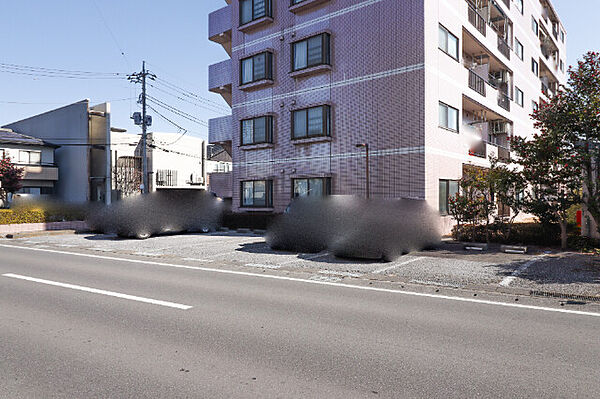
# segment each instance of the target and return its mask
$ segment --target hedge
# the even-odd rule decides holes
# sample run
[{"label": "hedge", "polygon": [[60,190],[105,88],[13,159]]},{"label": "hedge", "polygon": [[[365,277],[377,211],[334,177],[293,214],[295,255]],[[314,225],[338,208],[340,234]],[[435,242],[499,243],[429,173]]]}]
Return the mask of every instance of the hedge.
[{"label": "hedge", "polygon": [[[545,226],[539,223],[515,223],[512,227],[510,236],[506,237],[502,226],[498,224],[489,224],[489,241],[497,243],[508,244],[551,246],[560,245],[560,227],[556,225]],[[452,233],[452,237],[459,241],[469,241],[486,242],[486,233],[484,224],[475,226],[475,237],[473,240],[473,225],[461,225],[460,227],[454,226]]]},{"label": "hedge", "polygon": [[12,224],[35,223],[42,223],[47,221],[47,216],[43,210],[39,209],[19,209],[15,210],[11,209],[0,209],[0,224]]}]

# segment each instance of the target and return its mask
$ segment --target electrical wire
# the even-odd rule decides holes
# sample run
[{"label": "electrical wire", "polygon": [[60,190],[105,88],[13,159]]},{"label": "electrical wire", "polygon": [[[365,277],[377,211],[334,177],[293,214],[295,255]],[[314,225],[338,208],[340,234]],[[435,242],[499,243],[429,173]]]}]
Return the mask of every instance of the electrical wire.
[{"label": "electrical wire", "polygon": [[181,97],[176,94],[169,92],[168,91],[149,83],[146,83],[151,87],[160,92],[171,96],[181,101],[189,104],[194,105],[200,108],[206,109],[214,112],[218,112],[224,115],[229,115],[231,112],[231,110],[226,110],[217,106],[217,105],[199,103],[192,100]]},{"label": "electrical wire", "polygon": [[195,93],[186,89],[180,87],[161,78],[157,78],[155,82],[164,86],[176,92],[177,92],[186,97],[220,108],[227,112],[231,113],[231,109],[225,106],[214,101],[198,95]]},{"label": "electrical wire", "polygon": [[154,96],[146,95],[147,100],[164,109],[181,117],[190,121],[198,124],[204,127],[208,127],[208,122],[197,118],[194,116],[164,102],[155,98]]}]

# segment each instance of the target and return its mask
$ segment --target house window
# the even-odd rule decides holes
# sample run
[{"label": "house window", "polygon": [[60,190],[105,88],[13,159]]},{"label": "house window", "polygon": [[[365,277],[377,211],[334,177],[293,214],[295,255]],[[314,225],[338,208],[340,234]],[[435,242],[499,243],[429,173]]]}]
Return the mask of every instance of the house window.
[{"label": "house window", "polygon": [[330,106],[325,105],[292,111],[292,139],[298,139],[320,136],[330,136]]},{"label": "house window", "polygon": [[172,187],[177,186],[177,170],[162,169],[158,169],[156,176],[156,185],[160,187]]},{"label": "house window", "polygon": [[562,43],[566,42],[565,41],[565,35],[564,31],[561,30],[560,33],[560,38]]},{"label": "house window", "polygon": [[538,103],[536,101],[532,101],[532,108],[534,112],[538,111],[539,107]]},{"label": "house window", "polygon": [[0,149],[0,159],[4,159],[6,156],[5,150],[4,149]]},{"label": "house window", "polygon": [[560,61],[560,69],[563,73],[564,71],[564,63],[561,59]]},{"label": "house window", "polygon": [[458,132],[458,109],[452,107],[444,103],[440,102],[439,105],[439,126],[443,128]]},{"label": "house window", "polygon": [[264,116],[255,118],[243,120],[241,122],[241,145],[247,145],[265,143],[272,143],[273,120],[273,116]]},{"label": "house window", "polygon": [[522,14],[523,14],[524,9],[523,4],[523,0],[515,0],[515,4],[518,11]]},{"label": "house window", "polygon": [[524,93],[517,87],[516,86],[515,95],[515,100],[518,105],[522,107],[523,107],[524,103]]},{"label": "house window", "polygon": [[19,163],[24,164],[32,165],[33,164],[41,164],[41,152],[39,151],[26,151],[23,150],[19,151]]},{"label": "house window", "polygon": [[539,73],[539,69],[538,62],[536,60],[532,59],[531,69],[533,73],[534,73],[537,77]]},{"label": "house window", "polygon": [[539,27],[538,23],[535,18],[535,17],[532,16],[532,29],[536,36],[538,35],[539,31]]},{"label": "house window", "polygon": [[272,53],[268,52],[264,52],[247,58],[245,58],[240,61],[241,65],[240,74],[240,84],[242,85],[266,79],[272,79]]},{"label": "house window", "polygon": [[524,50],[523,46],[518,39],[515,39],[515,50],[517,57],[521,59],[522,61],[524,58]]},{"label": "house window", "polygon": [[458,181],[454,180],[444,180],[440,179],[439,182],[439,210],[442,215],[448,215],[449,205],[449,199],[454,197],[459,191],[458,185]]},{"label": "house window", "polygon": [[299,197],[322,197],[330,194],[330,178],[298,178],[296,179],[292,179],[293,187],[293,191],[292,195],[294,198]]},{"label": "house window", "polygon": [[272,7],[271,0],[240,0],[240,25],[243,25],[263,17],[272,17]]},{"label": "house window", "polygon": [[257,180],[253,181],[241,181],[241,188],[242,192],[241,205],[243,207],[272,207],[272,188],[273,184],[272,180]]},{"label": "house window", "polygon": [[293,43],[292,46],[292,71],[296,71],[319,65],[330,65],[330,36],[328,33],[324,33]]},{"label": "house window", "polygon": [[443,51],[450,56],[456,60],[458,60],[458,54],[459,42],[457,37],[451,33],[444,27],[441,25],[439,25],[439,49]]}]

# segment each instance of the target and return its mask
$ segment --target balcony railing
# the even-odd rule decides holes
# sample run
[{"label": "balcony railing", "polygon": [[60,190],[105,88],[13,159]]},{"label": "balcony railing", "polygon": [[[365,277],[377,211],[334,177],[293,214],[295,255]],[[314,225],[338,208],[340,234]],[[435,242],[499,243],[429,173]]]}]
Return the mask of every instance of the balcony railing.
[{"label": "balcony railing", "polygon": [[485,20],[477,11],[471,4],[468,4],[468,17],[469,21],[482,35],[486,36],[486,29],[487,25]]},{"label": "balcony railing", "polygon": [[508,111],[510,111],[510,99],[506,94],[498,92],[498,105],[502,108]]},{"label": "balcony railing", "polygon": [[486,95],[486,83],[484,79],[471,70],[469,70],[469,88],[473,89],[474,90],[478,93],[485,97]]},{"label": "balcony railing", "polygon": [[510,60],[510,47],[502,37],[498,36],[498,48],[501,53],[508,59]]},{"label": "balcony railing", "polygon": [[543,82],[541,82],[541,87],[542,93],[546,96],[550,98],[550,91],[548,86]]}]

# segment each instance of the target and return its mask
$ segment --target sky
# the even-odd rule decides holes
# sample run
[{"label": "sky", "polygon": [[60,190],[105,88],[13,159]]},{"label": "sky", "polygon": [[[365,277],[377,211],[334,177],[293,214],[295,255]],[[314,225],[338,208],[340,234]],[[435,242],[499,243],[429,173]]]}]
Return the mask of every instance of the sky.
[{"label": "sky", "polygon": [[[208,40],[208,13],[227,5],[224,0],[24,0],[16,1],[0,0],[0,13],[3,17],[0,26],[0,63],[34,67],[122,74],[113,79],[70,79],[45,77],[37,70],[31,75],[10,73],[0,66],[0,126],[12,122],[68,104],[89,98],[92,104],[111,101],[112,126],[126,128],[130,133],[139,133],[139,129],[130,118],[132,112],[139,110],[136,101],[141,87],[128,82],[124,75],[141,70],[141,60],[147,61],[149,69],[159,77],[154,87],[148,87],[148,93],[169,106],[192,116],[191,118],[156,108],[166,117],[194,136],[207,138],[208,130],[205,123],[208,119],[228,114],[228,106],[219,95],[208,92],[208,66],[229,58],[221,46]],[[574,65],[582,54],[589,50],[600,51],[600,36],[597,29],[597,19],[600,14],[600,0],[554,0],[554,4],[567,31],[568,65]],[[148,112],[153,115],[153,131],[177,132],[181,130],[152,111]],[[188,92],[188,96],[175,93],[172,89],[173,85]],[[20,68],[19,72],[32,72]]]}]

